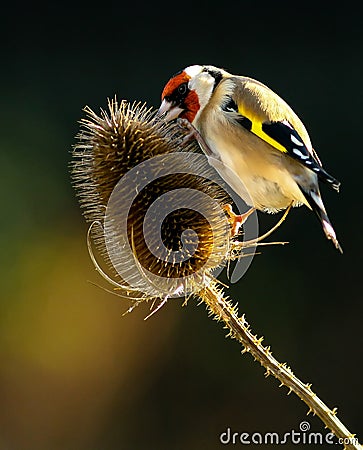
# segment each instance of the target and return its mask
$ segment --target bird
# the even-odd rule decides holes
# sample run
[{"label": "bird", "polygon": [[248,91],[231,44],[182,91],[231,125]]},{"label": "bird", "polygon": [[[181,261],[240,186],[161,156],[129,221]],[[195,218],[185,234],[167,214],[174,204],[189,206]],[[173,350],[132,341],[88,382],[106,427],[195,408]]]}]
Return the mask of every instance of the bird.
[{"label": "bird", "polygon": [[326,171],[313,147],[308,133],[303,123],[289,105],[276,93],[258,80],[245,76],[234,75],[221,68],[209,65],[191,65],[173,75],[163,88],[161,96],[161,103],[157,115],[167,121],[177,120],[190,131],[189,137],[195,138],[211,164],[228,184],[251,208],[245,215],[236,216],[236,222],[242,223],[250,213],[256,209],[263,212],[274,213],[290,207],[305,205],[317,215],[326,236],[341,253],[342,251],[332,224],[328,216],[320,193],[319,182],[326,183],[339,192],[340,182]]}]

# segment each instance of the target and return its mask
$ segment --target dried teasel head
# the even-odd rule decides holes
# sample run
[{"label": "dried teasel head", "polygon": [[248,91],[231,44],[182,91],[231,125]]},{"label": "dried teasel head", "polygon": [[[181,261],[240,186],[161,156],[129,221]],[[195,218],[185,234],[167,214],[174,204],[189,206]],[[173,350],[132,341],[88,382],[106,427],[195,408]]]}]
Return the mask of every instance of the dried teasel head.
[{"label": "dried teasel head", "polygon": [[230,225],[224,209],[231,200],[222,186],[219,178],[193,142],[185,143],[183,131],[177,124],[163,122],[157,119],[154,111],[139,103],[118,102],[114,99],[108,103],[108,111],[102,110],[99,116],[86,106],[87,117],[81,120],[81,131],[77,137],[78,142],[74,147],[72,165],[72,179],[86,220],[90,223],[89,236],[101,257],[108,266],[107,272],[97,263],[90,241],[89,248],[96,267],[117,290],[120,295],[139,301],[197,294],[214,278],[214,270],[222,267],[231,256],[231,240]]}]

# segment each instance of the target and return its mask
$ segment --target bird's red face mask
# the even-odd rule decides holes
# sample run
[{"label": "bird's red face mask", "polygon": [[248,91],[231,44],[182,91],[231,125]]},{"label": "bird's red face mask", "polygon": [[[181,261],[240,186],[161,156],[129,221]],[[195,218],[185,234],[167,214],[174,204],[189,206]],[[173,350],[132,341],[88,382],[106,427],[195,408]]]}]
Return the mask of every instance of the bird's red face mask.
[{"label": "bird's red face mask", "polygon": [[188,83],[189,85],[190,76],[184,71],[182,71],[169,80],[164,89],[161,96],[162,102],[157,115],[165,115],[164,117],[167,121],[172,120],[178,117],[187,119],[191,123],[193,122],[200,107],[197,93],[189,88]]}]

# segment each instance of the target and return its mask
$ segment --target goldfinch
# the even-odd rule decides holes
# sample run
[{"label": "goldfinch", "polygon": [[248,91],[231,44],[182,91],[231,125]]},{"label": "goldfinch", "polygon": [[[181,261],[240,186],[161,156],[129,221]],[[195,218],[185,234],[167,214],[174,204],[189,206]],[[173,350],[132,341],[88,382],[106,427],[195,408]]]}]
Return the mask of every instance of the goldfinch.
[{"label": "goldfinch", "polygon": [[248,205],[261,211],[274,213],[291,205],[296,206],[304,204],[314,212],[321,222],[326,237],[332,241],[337,249],[341,251],[334,229],[327,215],[320,193],[318,181],[323,181],[338,191],[340,183],[325,171],[312,145],[308,134],[304,125],[288,104],[264,84],[249,77],[232,75],[224,70],[213,66],[192,65],[179,72],[168,81],[162,92],[162,101],[158,114],[166,120],[181,118],[195,131],[194,136],[212,164],[221,176]]}]

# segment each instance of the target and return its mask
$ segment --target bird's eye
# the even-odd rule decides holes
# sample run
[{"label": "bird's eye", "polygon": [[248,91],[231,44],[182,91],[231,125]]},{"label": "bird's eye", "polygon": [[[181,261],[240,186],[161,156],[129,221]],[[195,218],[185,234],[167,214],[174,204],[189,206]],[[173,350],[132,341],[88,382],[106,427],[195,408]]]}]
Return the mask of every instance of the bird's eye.
[{"label": "bird's eye", "polygon": [[178,88],[178,92],[180,95],[184,95],[187,91],[187,83],[185,83],[181,84]]}]

